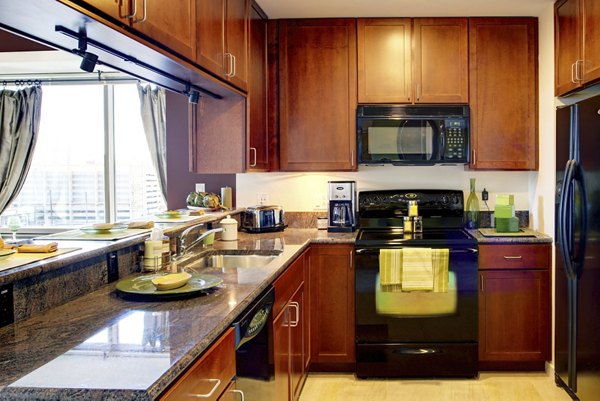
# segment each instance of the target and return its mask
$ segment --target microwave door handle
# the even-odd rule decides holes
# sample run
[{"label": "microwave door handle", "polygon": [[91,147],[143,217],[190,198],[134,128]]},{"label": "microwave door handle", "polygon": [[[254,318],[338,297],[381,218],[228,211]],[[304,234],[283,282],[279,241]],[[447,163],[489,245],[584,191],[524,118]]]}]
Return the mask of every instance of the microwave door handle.
[{"label": "microwave door handle", "polygon": [[442,129],[440,131],[440,148],[439,159],[443,159],[445,154],[446,146],[445,131],[446,130]]}]

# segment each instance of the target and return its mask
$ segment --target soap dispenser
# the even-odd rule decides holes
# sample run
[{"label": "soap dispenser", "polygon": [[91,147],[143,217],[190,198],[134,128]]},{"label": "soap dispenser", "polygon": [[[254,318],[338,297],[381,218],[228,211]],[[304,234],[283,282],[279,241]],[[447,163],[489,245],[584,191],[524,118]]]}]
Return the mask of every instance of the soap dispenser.
[{"label": "soap dispenser", "polygon": [[225,219],[221,220],[221,226],[223,229],[221,240],[226,241],[233,241],[237,240],[237,236],[238,222],[229,215]]}]

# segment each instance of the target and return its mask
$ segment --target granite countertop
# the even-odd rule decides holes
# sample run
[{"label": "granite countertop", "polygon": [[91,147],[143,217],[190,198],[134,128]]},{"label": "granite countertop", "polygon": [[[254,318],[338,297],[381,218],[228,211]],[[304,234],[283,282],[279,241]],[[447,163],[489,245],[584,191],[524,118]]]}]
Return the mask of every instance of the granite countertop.
[{"label": "granite countertop", "polygon": [[538,231],[527,228],[521,228],[520,231],[519,236],[514,236],[506,235],[501,233],[496,235],[484,235],[477,229],[468,230],[477,240],[479,244],[520,244],[543,243],[552,243],[554,238]]},{"label": "granite countertop", "polygon": [[208,269],[201,272],[214,275],[224,280],[222,285],[204,295],[184,300],[153,302],[125,299],[116,293],[114,284],[107,285],[96,291],[24,321],[15,323],[0,329],[0,400],[30,399],[45,400],[152,400],[157,398],[234,320],[310,243],[354,243],[355,233],[331,233],[314,229],[288,229],[283,232],[264,234],[251,234],[239,233],[239,240],[233,243],[216,240],[214,249],[224,249],[281,251],[280,255],[266,266],[255,268]]}]

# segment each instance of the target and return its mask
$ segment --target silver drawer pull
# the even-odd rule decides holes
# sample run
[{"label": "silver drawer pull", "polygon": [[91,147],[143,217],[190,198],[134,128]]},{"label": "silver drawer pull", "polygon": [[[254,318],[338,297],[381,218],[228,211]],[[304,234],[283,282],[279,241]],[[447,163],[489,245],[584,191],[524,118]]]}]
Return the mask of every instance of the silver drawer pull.
[{"label": "silver drawer pull", "polygon": [[522,258],[522,256],[504,256],[503,255],[504,259],[509,260],[521,260]]},{"label": "silver drawer pull", "polygon": [[189,394],[190,397],[199,398],[209,398],[213,395],[220,385],[222,380],[218,379],[206,379],[206,381],[210,382],[214,382],[215,384],[211,391],[209,393],[205,394]]},{"label": "silver drawer pull", "polygon": [[245,396],[242,390],[241,390],[233,389],[235,390],[230,390],[231,393],[239,394],[241,398],[240,397],[241,401],[245,401]]}]

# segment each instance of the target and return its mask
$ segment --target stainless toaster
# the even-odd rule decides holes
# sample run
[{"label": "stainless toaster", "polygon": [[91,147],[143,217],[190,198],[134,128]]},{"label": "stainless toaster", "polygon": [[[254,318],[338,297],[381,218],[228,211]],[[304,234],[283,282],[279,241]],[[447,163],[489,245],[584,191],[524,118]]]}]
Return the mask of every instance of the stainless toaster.
[{"label": "stainless toaster", "polygon": [[286,227],[283,208],[280,206],[273,206],[258,205],[256,206],[248,207],[242,215],[241,224],[241,229],[247,232],[258,233],[278,231],[282,231]]}]

